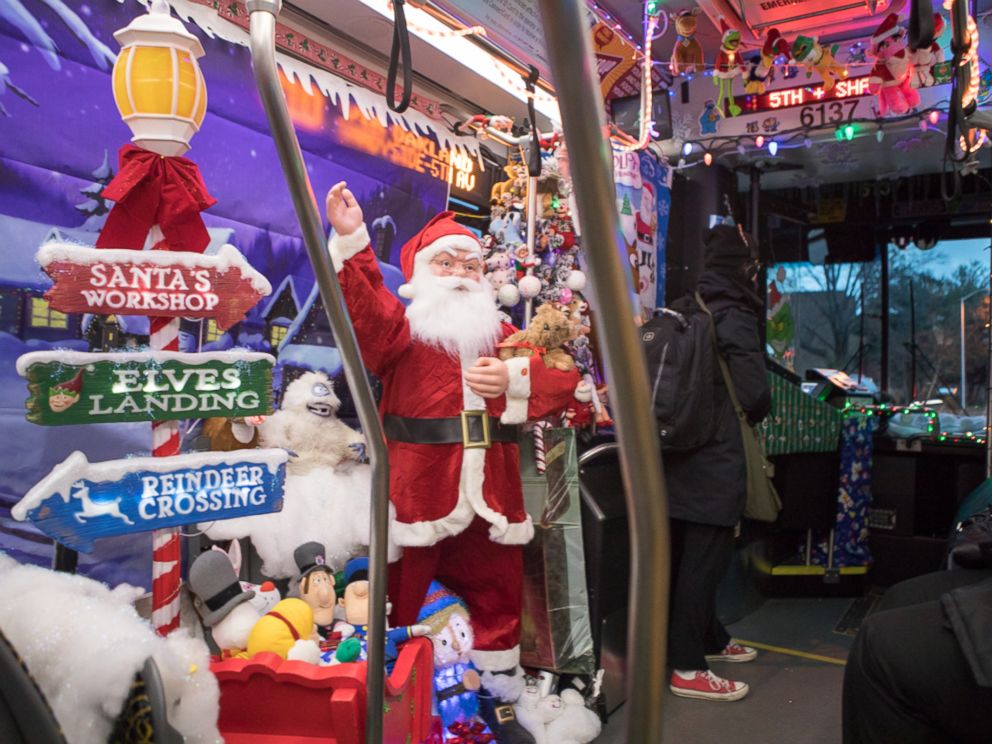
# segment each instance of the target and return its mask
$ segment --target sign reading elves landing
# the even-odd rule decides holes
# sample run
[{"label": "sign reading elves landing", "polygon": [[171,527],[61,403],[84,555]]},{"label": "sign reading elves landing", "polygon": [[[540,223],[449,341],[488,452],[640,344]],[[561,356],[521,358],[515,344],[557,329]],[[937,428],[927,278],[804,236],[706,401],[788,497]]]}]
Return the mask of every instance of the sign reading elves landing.
[{"label": "sign reading elves landing", "polygon": [[214,255],[207,256],[191,252],[100,249],[61,243],[48,243],[39,249],[36,260],[55,283],[45,296],[53,308],[62,312],[183,317],[214,318],[220,330],[225,330],[242,319],[247,311],[271,292],[271,285],[261,274],[254,270],[233,246],[225,245]]},{"label": "sign reading elves landing", "polygon": [[73,550],[90,553],[95,539],[201,522],[263,514],[281,510],[287,451],[280,449],[260,449],[229,452],[196,453],[164,458],[136,458],[89,464],[85,455],[77,451],[57,466],[12,508],[12,515],[19,521],[30,520],[47,535]]},{"label": "sign reading elves landing", "polygon": [[135,422],[197,418],[266,415],[272,412],[271,392],[272,370],[275,360],[271,355],[251,352],[219,352],[192,354],[176,352],[101,353],[47,351],[24,354],[17,361],[17,372],[28,380],[27,420],[39,425],[64,425],[86,423]]}]

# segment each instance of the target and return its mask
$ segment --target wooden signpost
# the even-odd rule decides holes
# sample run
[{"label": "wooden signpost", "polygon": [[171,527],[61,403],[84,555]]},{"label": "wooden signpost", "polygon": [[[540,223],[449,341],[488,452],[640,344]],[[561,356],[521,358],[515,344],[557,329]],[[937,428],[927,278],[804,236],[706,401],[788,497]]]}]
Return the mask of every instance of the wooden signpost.
[{"label": "wooden signpost", "polygon": [[191,354],[176,352],[98,353],[46,351],[24,354],[17,361],[18,373],[27,378],[30,396],[27,400],[27,419],[36,424],[53,426],[92,423],[143,422],[216,417],[238,417],[270,414],[272,410],[272,370],[276,360],[269,354],[234,351]]},{"label": "wooden signpost", "polygon": [[227,452],[195,453],[164,458],[148,457],[90,463],[82,452],[74,452],[29,491],[12,509],[12,515],[19,521],[30,520],[46,534],[67,547],[82,552],[91,552],[94,539],[154,530],[205,521],[257,515],[281,510],[287,451],[280,449],[258,449]]},{"label": "wooden signpost", "polygon": [[64,312],[171,317],[213,318],[222,332],[236,323],[261,299],[271,293],[271,286],[267,279],[255,270],[233,246],[225,245],[214,255],[175,251],[147,251],[103,249],[53,242],[40,247],[36,257],[41,267],[55,282],[45,296],[53,309]]}]

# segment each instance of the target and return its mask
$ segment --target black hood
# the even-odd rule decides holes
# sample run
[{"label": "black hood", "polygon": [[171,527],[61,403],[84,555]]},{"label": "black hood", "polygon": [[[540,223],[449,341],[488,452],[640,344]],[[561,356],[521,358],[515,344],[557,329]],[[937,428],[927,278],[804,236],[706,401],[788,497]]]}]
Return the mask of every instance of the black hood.
[{"label": "black hood", "polygon": [[737,271],[706,270],[701,274],[697,283],[697,288],[704,301],[708,303],[718,300],[743,306],[754,312],[760,317],[764,307],[764,302],[746,282],[745,278]]}]

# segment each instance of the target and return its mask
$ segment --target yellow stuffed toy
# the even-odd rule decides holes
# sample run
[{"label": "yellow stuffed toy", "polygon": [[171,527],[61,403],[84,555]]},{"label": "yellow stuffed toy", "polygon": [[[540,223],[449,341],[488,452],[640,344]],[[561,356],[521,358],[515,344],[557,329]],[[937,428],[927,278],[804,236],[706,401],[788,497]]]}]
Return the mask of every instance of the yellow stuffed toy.
[{"label": "yellow stuffed toy", "polygon": [[290,651],[298,641],[311,641],[315,630],[312,609],[303,599],[289,598],[280,601],[254,625],[248,639],[247,650],[249,658],[263,652],[272,652],[285,659],[289,656]]}]

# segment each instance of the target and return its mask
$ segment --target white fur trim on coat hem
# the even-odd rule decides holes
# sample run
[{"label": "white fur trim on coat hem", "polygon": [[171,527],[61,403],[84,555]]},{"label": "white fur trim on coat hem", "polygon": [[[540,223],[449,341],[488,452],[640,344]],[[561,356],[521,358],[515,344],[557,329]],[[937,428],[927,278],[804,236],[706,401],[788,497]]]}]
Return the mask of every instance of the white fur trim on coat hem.
[{"label": "white fur trim on coat hem", "polygon": [[473,649],[469,651],[470,660],[481,672],[502,672],[513,669],[519,671],[520,653],[520,645],[516,645],[509,649],[501,650],[487,650]]},{"label": "white fur trim on coat hem", "polygon": [[498,530],[495,525],[491,526],[489,532],[490,539],[494,542],[505,545],[524,545],[530,542],[534,535],[535,531],[531,517],[528,515],[525,521],[521,522],[509,523],[504,530]]},{"label": "white fur trim on coat hem", "polygon": [[329,243],[329,252],[336,271],[340,272],[346,261],[359,253],[370,244],[370,237],[364,222],[356,231],[347,235],[333,235]]}]

